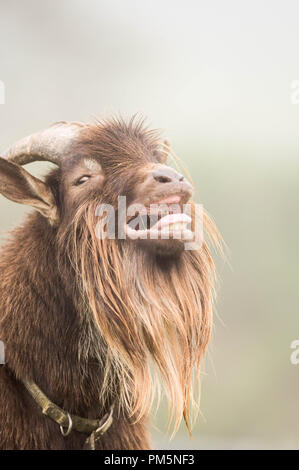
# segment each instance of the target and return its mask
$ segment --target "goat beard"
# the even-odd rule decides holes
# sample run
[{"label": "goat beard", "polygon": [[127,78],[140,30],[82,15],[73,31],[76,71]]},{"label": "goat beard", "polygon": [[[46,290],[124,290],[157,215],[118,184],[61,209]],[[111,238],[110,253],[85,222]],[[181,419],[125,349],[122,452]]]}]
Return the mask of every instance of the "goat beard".
[{"label": "goat beard", "polygon": [[[214,288],[215,269],[211,255],[205,241],[199,251],[183,251],[179,256],[159,258],[132,241],[104,239],[99,239],[96,235],[97,218],[95,214],[99,200],[82,205],[77,211],[71,225],[60,235],[61,245],[76,274],[76,285],[80,294],[81,311],[86,318],[86,312],[92,325],[88,327],[89,346],[94,348],[94,341],[102,345],[96,354],[103,367],[103,378],[100,396],[104,403],[112,395],[118,394],[120,408],[136,422],[148,414],[154,402],[158,405],[164,389],[168,399],[170,421],[176,431],[183,417],[190,433],[191,425],[191,415],[196,416],[199,409],[200,387],[200,364],[210,338],[212,322],[212,300]],[[217,229],[205,213],[203,226],[213,240],[217,241]],[[83,350],[80,354],[88,354]]]}]

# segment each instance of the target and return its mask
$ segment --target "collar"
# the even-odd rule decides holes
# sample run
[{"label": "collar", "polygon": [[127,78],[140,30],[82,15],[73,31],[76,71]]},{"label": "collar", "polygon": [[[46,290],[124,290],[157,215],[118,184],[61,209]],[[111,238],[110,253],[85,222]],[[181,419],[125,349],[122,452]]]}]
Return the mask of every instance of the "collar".
[{"label": "collar", "polygon": [[[43,414],[49,417],[60,426],[60,430],[63,436],[66,436],[70,434],[72,430],[87,434],[89,435],[85,442],[85,448],[95,449],[95,443],[110,427],[113,421],[113,414],[114,404],[112,404],[108,412],[100,419],[87,419],[69,413],[50,401],[49,399],[33,381],[27,380],[23,380],[23,384],[41,409]],[[68,428],[65,432],[64,428]]]}]

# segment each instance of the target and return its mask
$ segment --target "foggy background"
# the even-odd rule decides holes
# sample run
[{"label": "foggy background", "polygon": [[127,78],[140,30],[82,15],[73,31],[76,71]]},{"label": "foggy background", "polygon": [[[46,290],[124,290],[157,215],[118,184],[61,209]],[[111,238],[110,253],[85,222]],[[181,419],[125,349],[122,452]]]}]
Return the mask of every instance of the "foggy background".
[{"label": "foggy background", "polygon": [[[153,433],[154,448],[294,448],[299,449],[299,367],[290,363],[291,342],[299,338],[298,307],[299,254],[298,247],[299,104],[292,104],[292,82],[299,79],[299,5],[297,1],[240,1],[114,0],[0,1],[0,80],[5,84],[5,104],[0,105],[0,151],[20,138],[60,120],[90,121],[95,117],[106,117],[114,113],[130,116],[138,111],[147,117],[151,126],[165,129],[165,134],[191,174],[205,208],[214,218],[230,250],[229,265],[218,258],[217,263],[221,275],[213,339],[208,354],[202,384],[202,415],[197,423],[191,441],[183,425],[171,443],[166,436],[165,405],[160,408]],[[1,235],[21,221],[27,209],[0,197]],[[50,165],[45,163],[28,165],[35,174],[44,175]]]}]

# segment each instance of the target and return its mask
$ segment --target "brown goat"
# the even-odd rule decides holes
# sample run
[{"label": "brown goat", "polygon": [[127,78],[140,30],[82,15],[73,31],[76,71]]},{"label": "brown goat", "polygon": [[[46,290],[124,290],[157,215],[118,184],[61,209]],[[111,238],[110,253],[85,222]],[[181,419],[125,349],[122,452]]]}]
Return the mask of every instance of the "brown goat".
[{"label": "brown goat", "polygon": [[[166,165],[167,146],[163,145],[157,132],[147,130],[141,122],[114,120],[89,125],[61,122],[14,145],[0,159],[0,193],[16,202],[29,205],[36,209],[21,226],[12,231],[10,240],[2,248],[0,258],[0,337],[5,347],[5,365],[0,366],[0,449],[81,449],[85,447],[100,449],[148,449],[149,443],[147,430],[149,411],[163,381],[170,405],[170,414],[176,429],[183,416],[189,429],[194,388],[199,389],[199,365],[210,336],[212,317],[211,309],[214,273],[213,261],[205,241],[198,250],[184,250],[184,239],[174,236],[175,229],[184,232],[186,224],[182,210],[192,194],[192,186],[178,172]],[[153,203],[169,206],[176,202],[180,209],[156,215],[156,238],[150,236],[154,225],[147,218],[126,217],[123,222],[127,232],[142,232],[145,237],[121,237],[119,233],[124,226],[118,225],[116,237],[99,236],[98,231],[105,230],[107,218],[99,216],[98,205],[108,204],[117,209],[118,196],[126,196],[126,209],[137,203],[148,207]],[[38,160],[50,161],[59,165],[42,182],[25,171],[21,165]],[[32,388],[36,384],[54,405],[54,415],[60,409],[58,418],[43,410]],[[76,416],[84,418],[88,426],[96,422],[89,432],[76,429]],[[218,232],[205,214],[203,227],[216,240]],[[100,436],[92,433],[104,420],[108,430]],[[161,238],[161,226],[171,228],[169,238]],[[196,217],[192,204],[192,227]],[[142,220],[146,225],[142,231]]]}]

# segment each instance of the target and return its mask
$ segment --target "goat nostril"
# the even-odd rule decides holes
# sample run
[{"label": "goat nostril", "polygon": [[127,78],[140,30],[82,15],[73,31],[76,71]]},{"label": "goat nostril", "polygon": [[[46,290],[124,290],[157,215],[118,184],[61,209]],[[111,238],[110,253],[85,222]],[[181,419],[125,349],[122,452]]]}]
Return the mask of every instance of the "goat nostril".
[{"label": "goat nostril", "polygon": [[154,178],[157,182],[162,183],[168,183],[172,181],[172,179],[171,178],[164,175],[160,175],[158,176],[154,176]]},{"label": "goat nostril", "polygon": [[160,168],[156,170],[151,172],[151,175],[156,182],[161,183],[174,183],[183,182],[184,180],[184,176],[178,173],[178,172],[171,168],[166,167],[164,168]]}]

